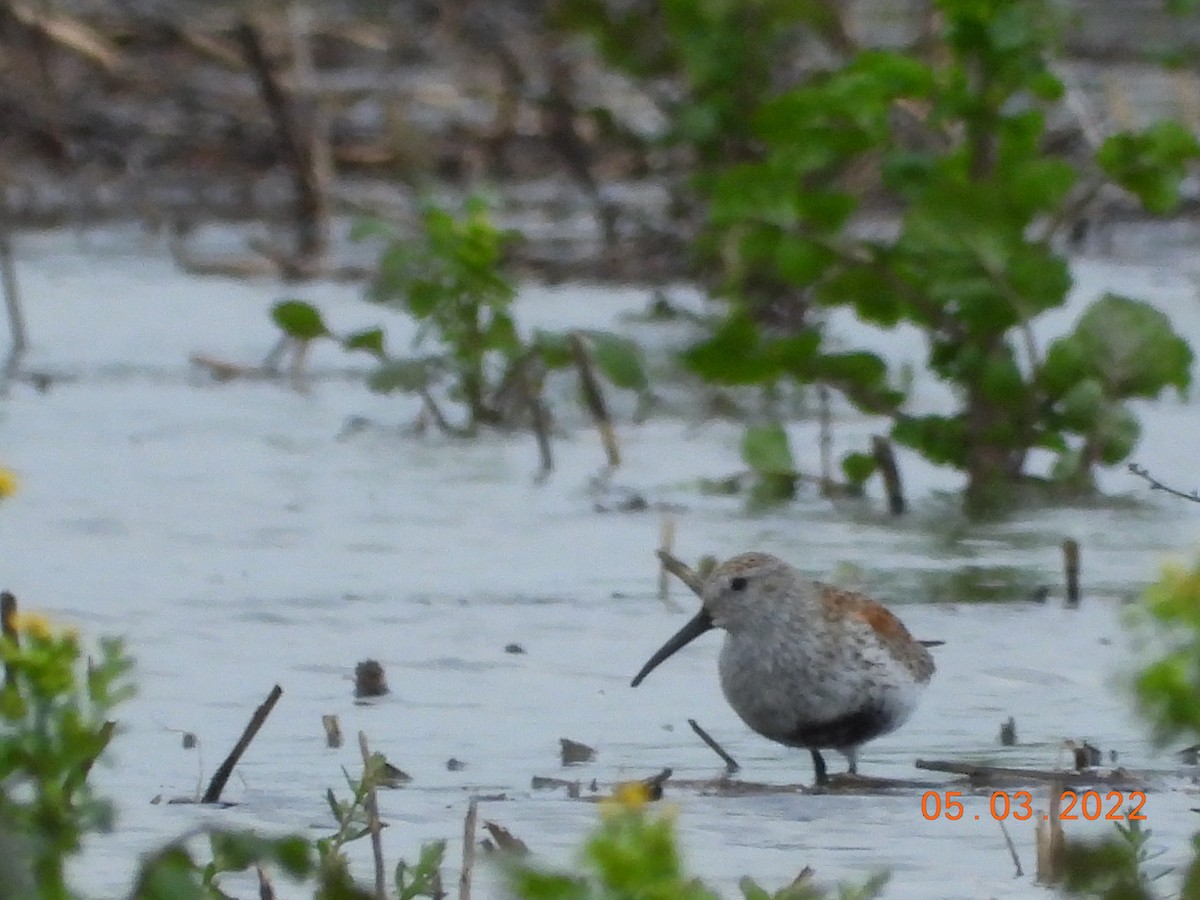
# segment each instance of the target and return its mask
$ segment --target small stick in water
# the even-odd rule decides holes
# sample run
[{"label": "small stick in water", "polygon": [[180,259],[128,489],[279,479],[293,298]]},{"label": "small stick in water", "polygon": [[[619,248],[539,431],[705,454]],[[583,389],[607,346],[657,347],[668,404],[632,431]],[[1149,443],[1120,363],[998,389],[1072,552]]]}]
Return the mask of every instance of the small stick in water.
[{"label": "small stick in water", "polygon": [[669,552],[659,549],[657,555],[665,569],[685,583],[698,597],[702,596],[704,580],[701,576],[684,563]]},{"label": "small stick in water", "polygon": [[533,362],[528,357],[517,364],[521,390],[528,408],[532,428],[537,443],[540,460],[540,468],[536,481],[544,481],[553,470],[554,466],[549,419],[542,397],[542,379],[540,371],[536,374],[529,372]]},{"label": "small stick in water", "polygon": [[221,793],[238,761],[260,729],[281,696],[283,690],[279,685],[275,685],[266,699],[255,711],[246,728],[231,752],[214,774],[201,800],[205,804],[219,802]]},{"label": "small stick in water", "polygon": [[728,754],[694,719],[687,719],[688,723],[692,729],[710,749],[711,749],[724,761],[727,773],[731,775],[739,771],[740,766],[733,757]]},{"label": "small stick in water", "polygon": [[336,715],[326,714],[322,716],[322,724],[326,735],[327,747],[332,748],[338,748],[342,746],[343,739],[338,718]]},{"label": "small stick in water", "polygon": [[883,480],[889,508],[892,515],[897,516],[902,515],[906,509],[906,502],[895,456],[890,442],[882,436],[874,435],[871,440],[872,452],[878,469]]},{"label": "small stick in water", "polygon": [[259,896],[260,900],[275,900],[276,896],[271,882],[266,872],[262,866],[258,865],[256,869],[259,885]]},{"label": "small stick in water", "polygon": [[463,855],[459,886],[459,900],[470,900],[472,872],[475,856],[475,844],[478,808],[476,799],[472,798],[469,803],[468,810],[464,820]]},{"label": "small stick in water", "polygon": [[583,399],[591,414],[601,435],[609,466],[615,468],[620,466],[620,455],[612,420],[603,396],[599,380],[596,376],[593,361],[582,336],[577,332],[572,332],[569,341],[580,377]]},{"label": "small stick in water", "polygon": [[1068,538],[1063,541],[1062,546],[1066,584],[1066,606],[1070,608],[1078,607],[1080,600],[1079,578],[1080,572],[1080,550],[1078,542],[1074,539]]},{"label": "small stick in water", "polygon": [[[669,514],[665,514],[662,519],[660,531],[660,552],[668,555],[672,553],[675,533],[675,523],[673,517]],[[660,600],[668,603],[670,599],[670,574],[664,562],[660,567],[658,592]]]},{"label": "small stick in water", "polygon": [[1023,877],[1023,871],[1017,851],[1013,841],[1002,819],[996,819],[1000,827],[1013,860],[1015,867],[1015,877]]}]

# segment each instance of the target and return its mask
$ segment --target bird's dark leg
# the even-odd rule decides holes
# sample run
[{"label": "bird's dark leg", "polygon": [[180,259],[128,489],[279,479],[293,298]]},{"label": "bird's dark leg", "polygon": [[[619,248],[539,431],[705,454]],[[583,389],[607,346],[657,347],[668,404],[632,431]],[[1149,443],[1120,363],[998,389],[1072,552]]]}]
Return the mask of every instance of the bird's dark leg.
[{"label": "bird's dark leg", "polygon": [[850,749],[846,754],[849,764],[848,771],[850,775],[857,775],[857,754],[856,749]]},{"label": "bird's dark leg", "polygon": [[815,783],[820,786],[828,784],[828,778],[825,762],[818,749],[810,749],[815,772]]}]

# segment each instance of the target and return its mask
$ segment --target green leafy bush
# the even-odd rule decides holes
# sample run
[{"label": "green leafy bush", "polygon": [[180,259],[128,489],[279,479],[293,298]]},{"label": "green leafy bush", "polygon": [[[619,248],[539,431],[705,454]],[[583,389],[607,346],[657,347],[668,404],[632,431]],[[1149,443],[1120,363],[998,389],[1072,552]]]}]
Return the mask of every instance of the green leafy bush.
[{"label": "green leafy bush", "polygon": [[[1055,454],[1054,480],[1075,489],[1091,488],[1094,468],[1124,460],[1137,441],[1139,425],[1124,401],[1188,388],[1192,353],[1161,314],[1133,298],[1106,297],[1091,307],[1073,332],[1040,351],[1031,330],[1038,317],[1065,304],[1072,275],[1054,241],[1104,183],[1119,184],[1155,213],[1175,208],[1180,181],[1200,153],[1196,138],[1177,122],[1111,136],[1082,171],[1048,147],[1046,113],[1064,92],[1050,65],[1057,25],[1055,6],[1045,0],[939,0],[930,44],[910,53],[858,49],[836,25],[835,5],[759,1],[747,3],[663,3],[660,31],[617,48],[615,38],[632,30],[628,22],[594,3],[585,22],[615,64],[637,74],[639,61],[651,57],[683,87],[669,139],[689,145],[698,163],[690,186],[705,209],[705,227],[696,244],[728,313],[708,338],[685,354],[685,362],[710,382],[722,384],[824,384],[839,390],[861,410],[891,418],[893,437],[933,461],[964,472],[968,505],[982,510],[1013,495],[1012,484],[1028,479],[1029,453],[1040,448]],[[928,371],[953,388],[957,406],[946,414],[915,415],[906,408],[897,375],[873,352],[832,352],[824,335],[821,311],[842,308],[883,329],[907,323],[925,333]],[[830,70],[805,75],[787,71],[771,49],[800,31],[823,38],[836,58]],[[862,228],[868,206],[881,200],[900,211],[897,228],[881,237]],[[729,133],[740,152],[716,154],[713,132],[683,127],[695,117]],[[742,29],[724,54],[706,52],[732,16]],[[744,68],[753,89],[739,94],[733,87]]]},{"label": "green leafy bush", "polygon": [[[418,324],[411,355],[388,354],[383,329],[374,328],[344,336],[333,335],[315,306],[295,299],[278,302],[271,311],[274,321],[286,334],[302,342],[326,337],[338,341],[346,350],[370,352],[380,362],[368,382],[378,392],[400,391],[419,394],[441,427],[459,434],[472,435],[482,426],[510,426],[520,421],[533,403],[541,403],[541,385],[545,372],[578,364],[569,332],[536,331],[528,340],[520,335],[512,310],[517,288],[504,274],[505,248],[512,236],[493,227],[482,201],[472,200],[460,218],[432,205],[422,211],[420,233],[413,238],[380,221],[361,221],[353,233],[357,238],[383,241],[378,268],[367,292],[368,299],[408,315]],[[588,342],[596,368],[615,386],[649,397],[649,386],[636,345],[628,339],[602,330],[573,332]],[[438,394],[442,392],[465,413],[461,427],[442,414]]]},{"label": "green leafy bush", "polygon": [[[9,632],[0,637],[0,656],[6,673],[0,692],[0,844],[18,850],[4,855],[0,870],[0,893],[10,897],[36,886],[43,898],[68,897],[64,861],[79,849],[86,833],[107,830],[112,822],[111,805],[93,794],[86,779],[90,769],[110,741],[115,725],[107,718],[115,706],[132,692],[126,677],[130,665],[117,641],[102,641],[96,660],[86,662],[78,636],[71,630],[54,628],[43,617],[25,614],[8,619]],[[12,595],[5,595],[4,604],[8,608]]]}]

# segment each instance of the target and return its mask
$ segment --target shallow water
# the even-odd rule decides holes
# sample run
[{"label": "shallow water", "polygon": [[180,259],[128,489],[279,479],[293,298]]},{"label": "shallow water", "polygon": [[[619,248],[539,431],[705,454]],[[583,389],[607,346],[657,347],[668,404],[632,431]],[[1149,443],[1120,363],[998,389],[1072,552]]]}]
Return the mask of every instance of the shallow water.
[{"label": "shallow water", "polygon": [[[809,759],[750,734],[723,702],[715,677],[716,636],[699,641],[633,692],[627,679],[686,615],[655,598],[659,513],[596,514],[587,485],[604,460],[594,433],[579,426],[555,442],[557,470],[545,485],[532,483],[537,454],[526,435],[463,443],[402,434],[416,407],[406,398],[371,396],[331,348],[316,352],[314,388],[305,396],[271,382],[214,384],[187,363],[193,351],[254,363],[275,338],[264,310],[283,293],[276,285],[190,279],[126,234],[28,236],[18,248],[33,350],[26,365],[58,378],[44,395],[21,383],[0,404],[0,461],[18,471],[23,489],[0,510],[3,587],[90,634],[124,634],[138,661],[139,696],[126,707],[112,757],[95,781],[119,803],[119,830],[95,843],[77,867],[78,883],[96,897],[122,894],[139,854],[200,822],[325,831],[330,823],[322,793],[358,767],[357,730],[415,780],[381,797],[387,858],[412,857],[423,840],[449,838],[447,881],[457,876],[462,814],[471,793],[505,793],[480,813],[507,826],[546,860],[566,863],[597,816],[595,806],[529,787],[534,774],[608,783],[673,767],[678,778],[710,778],[720,764],[685,725],[695,717],[742,763],[744,779],[785,785],[810,781]],[[947,785],[949,778],[912,768],[919,756],[1047,767],[1063,761],[1062,740],[1087,738],[1129,767],[1163,773],[1144,810],[1164,867],[1184,859],[1197,791],[1168,754],[1154,755],[1119,683],[1133,665],[1121,608],[1171,558],[1194,552],[1200,507],[1159,497],[1120,470],[1103,476],[1111,501],[970,526],[955,513],[956,476],[904,456],[901,463],[915,514],[895,524],[872,507],[837,510],[811,497],[772,514],[748,514],[739,498],[700,496],[694,479],[738,471],[738,426],[655,419],[619,428],[625,462],[615,481],[677,505],[678,551],[686,559],[758,548],[782,555],[810,574],[870,590],[894,604],[915,634],[947,641],[935,651],[939,671],[912,722],[864,750],[863,773]],[[889,897],[1027,896],[1034,862],[1032,825],[1008,823],[1027,875],[1019,880],[984,795],[968,798],[964,821],[923,820],[919,794],[713,797],[668,788],[693,870],[728,895],[743,873],[777,888],[810,864],[824,883],[890,868]],[[1040,340],[1067,327],[1083,301],[1108,288],[1158,301],[1191,340],[1200,336],[1200,308],[1188,273],[1166,267],[1080,260],[1076,303],[1044,325]],[[647,291],[528,288],[517,314],[529,325],[607,327],[646,304]],[[1191,488],[1200,419],[1195,403],[1172,400],[1145,410],[1138,460],[1163,477]],[[206,779],[275,682],[285,694],[226,789],[238,806],[223,812],[149,802],[194,793],[201,768]],[[319,302],[339,331],[382,321],[350,286],[314,286],[297,293]],[[1082,544],[1085,602],[1077,611],[1061,609],[1059,542],[1069,535]],[[384,663],[393,693],[380,703],[357,707],[350,696],[354,663],[370,656]],[[876,343],[896,359],[917,358],[918,339],[853,331],[847,338]],[[596,746],[597,761],[563,771],[557,756],[560,736]],[[838,448],[859,445],[879,424],[847,415],[837,426]],[[801,467],[816,468],[815,427],[801,422],[792,429]],[[319,720],[338,714],[348,745],[326,750]],[[1013,715],[1020,744],[1002,749],[996,732]],[[386,319],[392,347],[407,339],[403,320]],[[918,382],[919,402],[936,407],[941,389]],[[479,869],[480,896],[496,895],[494,872]],[[1054,589],[1044,606],[1024,600],[1039,584]],[[200,752],[181,749],[180,730],[199,735]],[[676,584],[673,597],[687,611],[695,602]],[[644,333],[648,340],[678,340],[669,329]],[[350,432],[343,426],[354,415],[374,423]],[[353,853],[367,877],[365,842]],[[1082,822],[1068,833],[1103,830]]]}]

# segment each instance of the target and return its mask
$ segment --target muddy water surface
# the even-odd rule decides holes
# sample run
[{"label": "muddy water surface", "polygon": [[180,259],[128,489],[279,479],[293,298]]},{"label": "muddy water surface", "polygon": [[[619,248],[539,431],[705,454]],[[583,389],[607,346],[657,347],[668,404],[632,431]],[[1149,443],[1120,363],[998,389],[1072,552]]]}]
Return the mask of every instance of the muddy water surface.
[{"label": "muddy water surface", "polygon": [[[120,896],[140,853],[201,822],[323,833],[331,823],[321,795],[359,762],[353,736],[360,730],[414,781],[382,797],[387,857],[412,856],[423,840],[450,838],[448,878],[456,877],[462,814],[471,793],[504,794],[481,813],[509,827],[546,860],[568,863],[596,807],[529,787],[538,774],[609,783],[673,767],[679,778],[710,778],[720,764],[685,725],[694,716],[742,762],[744,779],[786,786],[811,780],[809,759],[750,734],[725,705],[716,682],[717,635],[700,640],[633,692],[627,680],[695,606],[679,584],[673,610],[655,597],[659,513],[595,513],[588,485],[603,460],[594,434],[567,416],[568,434],[556,441],[558,470],[545,485],[532,483],[537,454],[526,436],[461,443],[403,435],[415,405],[369,394],[336,352],[318,351],[309,395],[261,381],[215,385],[187,364],[195,351],[251,363],[274,339],[264,310],[283,293],[275,286],[182,278],[162,255],[123,235],[28,237],[19,247],[33,349],[27,365],[58,378],[46,394],[21,383],[0,404],[0,460],[20,473],[22,492],[0,510],[2,586],[90,634],[124,634],[138,661],[139,696],[125,708],[111,764],[96,771],[98,785],[118,801],[120,829],[91,845],[76,874],[92,896]],[[894,604],[915,634],[947,642],[935,651],[939,672],[912,722],[864,751],[863,773],[947,785],[950,778],[914,769],[916,758],[987,760],[1046,768],[1065,761],[1062,740],[1085,738],[1159,780],[1145,807],[1163,868],[1184,859],[1196,791],[1171,754],[1155,755],[1120,686],[1132,663],[1121,606],[1169,559],[1195,550],[1200,506],[1156,498],[1120,471],[1104,476],[1111,500],[970,527],[955,514],[954,475],[902,458],[915,513],[897,525],[871,507],[836,510],[813,498],[768,515],[749,514],[738,499],[700,496],[692,481],[738,470],[738,426],[657,419],[620,428],[625,462],[615,481],[675,505],[681,556],[768,549],[816,576],[867,589]],[[963,821],[924,820],[918,790],[866,795],[712,797],[669,789],[692,869],[728,895],[745,872],[776,888],[810,864],[825,883],[890,868],[890,897],[1023,897],[1032,893],[1033,827],[1009,823],[1026,875],[1019,879],[984,795],[968,797]],[[1190,277],[1179,269],[1080,260],[1080,302],[1110,287],[1155,299],[1191,340],[1200,339],[1200,309]],[[528,289],[518,312],[526,324],[610,326],[648,301],[645,290]],[[1196,405],[1171,400],[1145,411],[1140,462],[1191,487],[1200,422]],[[252,710],[278,682],[285,695],[228,786],[229,811],[151,804],[151,798],[191,795],[224,756]],[[306,287],[339,330],[381,321],[351,287]],[[1082,543],[1086,600],[1079,611],[1061,609],[1059,542],[1068,535]],[[370,656],[384,663],[393,693],[380,703],[355,706],[349,681],[355,662]],[[842,329],[848,341],[876,343],[898,359],[917,359],[921,343],[911,334],[888,337]],[[560,736],[595,745],[597,761],[563,771],[557,757]],[[838,447],[858,446],[879,424],[845,415],[838,424]],[[350,740],[342,750],[325,749],[319,716],[337,713]],[[800,422],[793,431],[802,466],[816,467],[815,428]],[[999,723],[1016,718],[1019,744],[999,747]],[[916,397],[930,407],[943,401],[938,386],[917,382]],[[1045,324],[1044,338],[1068,327],[1079,305]],[[496,896],[494,873],[479,870],[480,895]],[[386,320],[393,347],[407,339],[404,322]],[[199,752],[181,749],[180,730],[199,735]],[[671,329],[640,333],[648,342],[678,340]],[[1044,606],[1025,599],[1041,584],[1052,588]],[[365,843],[353,855],[368,876]]]}]

